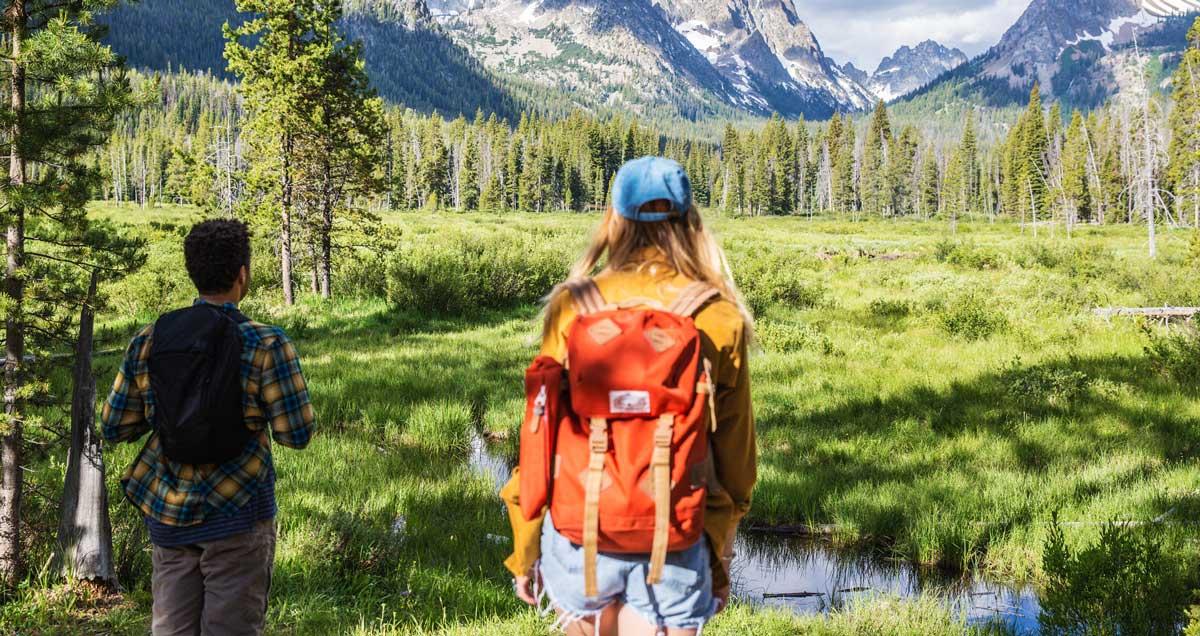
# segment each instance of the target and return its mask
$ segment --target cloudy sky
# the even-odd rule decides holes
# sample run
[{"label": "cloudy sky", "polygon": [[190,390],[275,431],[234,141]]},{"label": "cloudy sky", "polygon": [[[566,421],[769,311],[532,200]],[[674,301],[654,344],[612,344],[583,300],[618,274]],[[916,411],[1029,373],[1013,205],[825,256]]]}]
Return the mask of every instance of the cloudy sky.
[{"label": "cloudy sky", "polygon": [[902,45],[912,45],[927,39],[933,39],[945,45],[959,48],[972,57],[995,44],[1006,29],[1011,26],[1029,4],[1030,0],[794,0],[801,19],[810,25],[827,54],[839,62],[851,61],[857,66],[869,72],[874,71],[880,60]]}]

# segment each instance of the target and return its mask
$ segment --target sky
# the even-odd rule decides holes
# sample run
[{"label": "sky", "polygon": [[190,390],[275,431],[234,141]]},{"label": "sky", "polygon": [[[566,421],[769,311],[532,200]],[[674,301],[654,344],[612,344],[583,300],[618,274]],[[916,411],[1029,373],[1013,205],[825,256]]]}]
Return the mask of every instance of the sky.
[{"label": "sky", "polygon": [[1029,4],[1028,0],[794,0],[800,18],[810,26],[827,54],[840,63],[851,61],[858,67],[869,72],[874,71],[882,58],[889,55],[902,45],[914,45],[927,39],[933,39],[949,47],[957,47],[972,57],[995,44],[1006,30],[1013,24]]}]

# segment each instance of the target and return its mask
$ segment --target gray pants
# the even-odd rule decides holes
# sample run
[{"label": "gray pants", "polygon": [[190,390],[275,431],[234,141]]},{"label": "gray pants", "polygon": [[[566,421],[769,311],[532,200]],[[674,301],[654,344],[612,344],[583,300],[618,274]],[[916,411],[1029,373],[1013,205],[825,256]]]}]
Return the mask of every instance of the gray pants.
[{"label": "gray pants", "polygon": [[275,553],[276,531],[274,519],[257,523],[251,532],[200,544],[168,548],[154,546],[152,586],[153,600],[152,632],[154,636],[260,636],[263,632]]}]

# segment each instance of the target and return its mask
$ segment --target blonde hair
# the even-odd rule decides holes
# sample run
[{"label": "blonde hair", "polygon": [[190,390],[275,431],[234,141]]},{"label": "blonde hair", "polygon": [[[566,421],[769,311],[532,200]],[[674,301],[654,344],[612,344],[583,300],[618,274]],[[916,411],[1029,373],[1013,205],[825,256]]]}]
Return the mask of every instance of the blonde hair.
[{"label": "blonde hair", "polygon": [[[610,208],[594,233],[589,246],[571,269],[568,280],[592,276],[603,259],[606,270],[617,271],[637,270],[649,264],[644,257],[647,249],[657,249],[674,271],[692,280],[707,283],[718,289],[722,298],[734,304],[742,315],[748,333],[752,335],[754,320],[736,285],[725,253],[715,238],[704,225],[697,208],[693,205],[686,214],[661,222],[635,222],[618,215]],[[570,295],[565,282],[555,287],[548,296],[543,317],[543,339],[554,329],[559,307]]]}]

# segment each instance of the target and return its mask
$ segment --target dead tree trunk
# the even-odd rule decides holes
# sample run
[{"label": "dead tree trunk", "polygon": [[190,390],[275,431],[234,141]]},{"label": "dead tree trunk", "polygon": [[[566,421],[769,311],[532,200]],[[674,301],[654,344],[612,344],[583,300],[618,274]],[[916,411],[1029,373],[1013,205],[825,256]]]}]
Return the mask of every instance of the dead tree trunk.
[{"label": "dead tree trunk", "polygon": [[292,156],[294,148],[293,139],[291,133],[285,133],[282,142],[282,153],[280,239],[281,277],[285,304],[291,306],[295,304],[294,285],[292,277],[292,237],[293,193]]},{"label": "dead tree trunk", "polygon": [[81,312],[79,334],[76,346],[73,374],[72,420],[69,455],[60,512],[55,570],[65,577],[102,583],[113,588],[117,584],[114,566],[111,523],[109,518],[101,440],[95,428],[96,381],[92,365],[94,306],[97,284],[97,274],[93,272],[87,298]]},{"label": "dead tree trunk", "polygon": [[327,149],[327,154],[323,163],[322,208],[320,223],[320,282],[319,289],[321,296],[325,299],[330,299],[332,295],[332,238],[335,202],[333,192],[334,182],[333,170],[330,158],[332,154],[332,149]]}]

